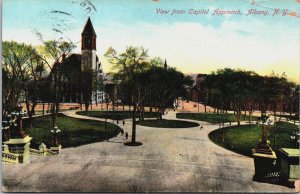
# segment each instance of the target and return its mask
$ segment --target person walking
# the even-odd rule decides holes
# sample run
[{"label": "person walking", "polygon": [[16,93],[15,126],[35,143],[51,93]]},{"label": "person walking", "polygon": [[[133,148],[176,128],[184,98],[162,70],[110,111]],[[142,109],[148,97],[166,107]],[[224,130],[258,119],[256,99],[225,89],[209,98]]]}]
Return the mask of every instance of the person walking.
[{"label": "person walking", "polygon": [[126,140],[128,140],[128,132],[126,132],[125,135]]}]

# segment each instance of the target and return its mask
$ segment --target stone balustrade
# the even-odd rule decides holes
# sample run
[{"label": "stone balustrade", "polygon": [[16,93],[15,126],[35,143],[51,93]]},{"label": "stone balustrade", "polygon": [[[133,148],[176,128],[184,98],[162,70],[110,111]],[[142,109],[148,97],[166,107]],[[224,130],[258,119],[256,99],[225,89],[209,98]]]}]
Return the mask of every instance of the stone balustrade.
[{"label": "stone balustrade", "polygon": [[19,154],[10,153],[6,153],[2,152],[2,161],[5,162],[9,163],[18,164],[19,162]]}]

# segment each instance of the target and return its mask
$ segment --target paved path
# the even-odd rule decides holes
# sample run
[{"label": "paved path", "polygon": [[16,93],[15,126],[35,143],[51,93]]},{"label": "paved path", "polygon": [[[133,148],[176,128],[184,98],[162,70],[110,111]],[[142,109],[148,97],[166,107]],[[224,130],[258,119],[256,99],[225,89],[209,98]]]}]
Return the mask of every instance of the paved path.
[{"label": "paved path", "polygon": [[[281,186],[251,181],[254,171],[253,159],[231,152],[216,145],[208,139],[208,133],[216,129],[217,125],[199,122],[204,127],[201,131],[199,127],[180,129],[168,129],[137,126],[137,141],[143,142],[142,146],[134,147],[124,146],[125,139],[120,134],[106,142],[100,142],[72,148],[65,148],[59,156],[47,157],[32,156],[30,164],[15,165],[2,164],[4,191],[25,192],[139,192],[207,192],[211,191],[258,192],[293,192],[293,189]],[[126,120],[124,130],[131,134],[130,121]],[[170,119],[175,119],[175,112],[170,112],[163,117]],[[79,115],[74,115],[74,111],[69,111],[64,113],[79,118],[87,118]]]}]

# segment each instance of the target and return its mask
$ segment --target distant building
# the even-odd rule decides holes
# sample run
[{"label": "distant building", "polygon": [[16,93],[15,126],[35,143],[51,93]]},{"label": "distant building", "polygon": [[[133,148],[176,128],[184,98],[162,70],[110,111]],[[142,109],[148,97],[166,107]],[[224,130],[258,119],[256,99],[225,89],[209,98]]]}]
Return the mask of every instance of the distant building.
[{"label": "distant building", "polygon": [[197,74],[195,81],[195,83],[191,89],[190,92],[190,100],[196,102],[201,101],[200,96],[201,98],[201,86],[203,82],[207,76],[207,74]]}]

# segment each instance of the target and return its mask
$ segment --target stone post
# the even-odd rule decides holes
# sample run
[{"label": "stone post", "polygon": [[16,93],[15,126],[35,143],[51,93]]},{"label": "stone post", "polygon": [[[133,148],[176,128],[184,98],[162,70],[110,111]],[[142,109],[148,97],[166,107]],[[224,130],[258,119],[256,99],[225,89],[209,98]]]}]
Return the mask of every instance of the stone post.
[{"label": "stone post", "polygon": [[41,143],[39,147],[39,152],[44,156],[46,156],[47,152],[47,148],[45,144],[43,143]]},{"label": "stone post", "polygon": [[260,141],[257,144],[256,148],[252,150],[252,154],[254,159],[255,170],[255,174],[253,178],[255,180],[262,180],[265,178],[271,168],[272,169],[274,166],[274,162],[275,162],[277,158],[275,153],[271,148],[269,144],[269,141],[267,140],[268,128],[272,128],[274,127],[274,123],[273,123],[269,120],[267,121],[263,121],[257,124],[262,127],[262,137]]}]

